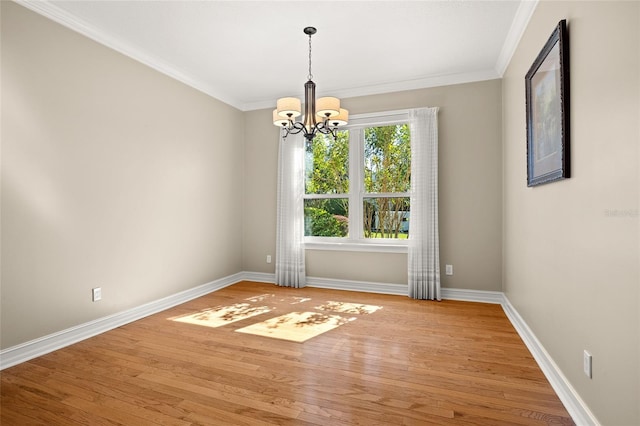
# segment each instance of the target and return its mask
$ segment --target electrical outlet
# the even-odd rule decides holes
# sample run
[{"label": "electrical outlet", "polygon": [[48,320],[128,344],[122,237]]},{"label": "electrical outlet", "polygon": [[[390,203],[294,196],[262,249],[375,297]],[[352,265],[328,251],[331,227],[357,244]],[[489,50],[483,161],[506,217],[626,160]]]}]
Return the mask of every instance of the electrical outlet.
[{"label": "electrical outlet", "polygon": [[583,357],[583,369],[586,376],[591,379],[592,377],[592,355],[586,350],[584,350]]},{"label": "electrical outlet", "polygon": [[268,264],[272,263],[272,257],[271,255],[267,255],[266,258],[266,263]]},{"label": "electrical outlet", "polygon": [[92,301],[95,302],[101,300],[101,288],[99,287],[92,289]]},{"label": "electrical outlet", "polygon": [[445,266],[445,271],[446,275],[453,275],[453,265],[447,264]]}]

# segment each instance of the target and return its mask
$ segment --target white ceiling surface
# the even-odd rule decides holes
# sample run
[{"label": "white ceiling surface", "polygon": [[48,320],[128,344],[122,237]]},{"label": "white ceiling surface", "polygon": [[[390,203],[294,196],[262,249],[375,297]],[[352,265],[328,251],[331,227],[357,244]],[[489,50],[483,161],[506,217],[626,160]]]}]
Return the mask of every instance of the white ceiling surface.
[{"label": "white ceiling surface", "polygon": [[312,39],[312,69],[318,96],[348,97],[492,79],[501,77],[536,5],[537,0],[356,1],[72,1],[17,0],[19,3],[241,110],[274,107],[276,98],[287,96],[301,96],[308,72],[308,38],[301,30],[307,26],[315,26],[319,31]]}]

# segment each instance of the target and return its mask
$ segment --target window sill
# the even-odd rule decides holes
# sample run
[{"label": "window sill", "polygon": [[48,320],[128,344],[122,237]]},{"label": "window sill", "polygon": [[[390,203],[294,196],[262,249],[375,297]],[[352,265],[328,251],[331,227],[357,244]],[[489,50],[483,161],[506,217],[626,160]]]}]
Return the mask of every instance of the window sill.
[{"label": "window sill", "polygon": [[408,253],[408,244],[392,244],[376,243],[338,242],[305,242],[303,247],[307,250],[318,250],[341,251],[368,252],[402,253]]}]

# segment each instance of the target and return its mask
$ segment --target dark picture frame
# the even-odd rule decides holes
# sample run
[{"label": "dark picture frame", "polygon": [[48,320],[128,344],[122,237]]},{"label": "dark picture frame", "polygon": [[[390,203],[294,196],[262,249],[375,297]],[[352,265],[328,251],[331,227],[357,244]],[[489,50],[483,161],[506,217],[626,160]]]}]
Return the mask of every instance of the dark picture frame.
[{"label": "dark picture frame", "polygon": [[566,24],[566,20],[561,20],[555,29],[525,76],[527,143],[527,186],[531,187],[565,179],[570,177],[569,74],[569,43]]}]

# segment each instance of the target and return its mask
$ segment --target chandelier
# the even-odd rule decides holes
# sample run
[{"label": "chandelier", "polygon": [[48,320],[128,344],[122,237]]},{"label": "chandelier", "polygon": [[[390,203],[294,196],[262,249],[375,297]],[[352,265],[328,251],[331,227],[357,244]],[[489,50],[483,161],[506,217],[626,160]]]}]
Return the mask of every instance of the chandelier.
[{"label": "chandelier", "polygon": [[277,99],[277,107],[273,112],[273,124],[283,129],[283,139],[290,134],[297,134],[302,132],[306,139],[311,142],[317,133],[331,135],[336,139],[338,127],[348,124],[348,110],[340,108],[340,99],[333,97],[325,97],[315,100],[315,84],[312,80],[313,76],[311,70],[311,36],[318,31],[313,27],[307,27],[302,31],[309,36],[309,67],[308,80],[305,84],[304,101],[304,115],[301,122],[295,119],[301,115],[301,99],[290,97]]}]

